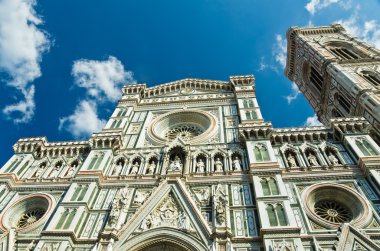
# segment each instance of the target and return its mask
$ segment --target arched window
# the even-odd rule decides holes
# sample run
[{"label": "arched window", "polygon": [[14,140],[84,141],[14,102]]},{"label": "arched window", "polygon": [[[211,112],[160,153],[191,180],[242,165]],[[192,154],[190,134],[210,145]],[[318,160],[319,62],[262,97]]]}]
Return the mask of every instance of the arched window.
[{"label": "arched window", "polygon": [[254,107],[254,104],[252,100],[243,100],[243,107],[245,108],[249,108]]},{"label": "arched window", "polygon": [[375,86],[379,86],[380,84],[380,78],[379,74],[375,73],[376,72],[366,71],[362,71],[360,75],[369,82]]},{"label": "arched window", "polygon": [[278,204],[277,203],[275,210],[278,220],[280,226],[286,226],[287,224],[286,214],[284,209],[282,205]]},{"label": "arched window", "polygon": [[272,177],[268,178],[262,178],[260,182],[262,187],[263,195],[266,196],[275,195],[279,195],[279,191],[276,180]]},{"label": "arched window", "polygon": [[278,221],[276,215],[275,209],[273,205],[272,204],[268,204],[266,208],[266,210],[267,212],[270,225],[271,226],[278,226]]},{"label": "arched window", "polygon": [[358,138],[357,140],[356,138],[356,144],[361,151],[364,155],[365,156],[369,156],[378,155],[377,151],[373,148],[373,147],[366,139],[362,138]]},{"label": "arched window", "polygon": [[260,182],[262,187],[263,195],[265,196],[269,196],[271,194],[269,186],[268,180],[264,178],[262,178]]},{"label": "arched window", "polygon": [[279,195],[279,192],[276,180],[273,177],[269,179],[269,185],[270,191],[272,195]]},{"label": "arched window", "polygon": [[310,73],[309,78],[310,82],[314,85],[319,92],[321,92],[323,84],[323,78],[321,74],[312,66],[310,68]]},{"label": "arched window", "polygon": [[347,98],[342,95],[338,93],[336,93],[335,96],[335,100],[338,104],[341,108],[342,107],[345,112],[350,113],[351,105],[349,100],[347,100]]},{"label": "arched window", "polygon": [[257,115],[255,111],[247,111],[245,112],[246,116],[246,119],[249,120],[257,119]]},{"label": "arched window", "polygon": [[287,220],[286,213],[282,205],[280,204],[272,205],[274,204],[267,204],[266,210],[267,212],[270,225],[271,226],[286,226],[287,224]]},{"label": "arched window", "polygon": [[337,57],[342,60],[347,60],[358,59],[367,57],[367,55],[366,55],[358,49],[353,46],[352,44],[343,42],[334,41],[327,44],[327,47],[333,55]]},{"label": "arched window", "polygon": [[265,144],[260,143],[255,145],[254,150],[255,158],[257,162],[263,162],[270,161],[270,158],[268,150]]}]

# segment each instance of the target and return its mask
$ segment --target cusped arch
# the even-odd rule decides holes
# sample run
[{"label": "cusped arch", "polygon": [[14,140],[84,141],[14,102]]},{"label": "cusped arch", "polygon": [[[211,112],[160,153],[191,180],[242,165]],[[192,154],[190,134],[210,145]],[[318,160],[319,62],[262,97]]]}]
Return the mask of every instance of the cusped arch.
[{"label": "cusped arch", "polygon": [[157,228],[146,231],[130,239],[122,241],[119,241],[120,245],[115,244],[115,250],[121,250],[142,251],[155,246],[162,244],[167,244],[171,245],[175,247],[180,251],[184,250],[197,251],[206,251],[211,249],[203,243],[192,235],[176,229],[165,227],[160,227],[162,228]]}]

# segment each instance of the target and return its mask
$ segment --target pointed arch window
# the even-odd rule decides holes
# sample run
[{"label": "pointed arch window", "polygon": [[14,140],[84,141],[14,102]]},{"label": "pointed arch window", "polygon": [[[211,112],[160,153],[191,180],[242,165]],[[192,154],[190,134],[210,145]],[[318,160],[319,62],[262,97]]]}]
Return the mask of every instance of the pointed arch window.
[{"label": "pointed arch window", "polygon": [[275,179],[276,178],[271,177],[269,178],[262,178],[260,181],[262,187],[263,195],[266,196],[275,195],[279,195],[279,191],[277,183]]},{"label": "pointed arch window", "polygon": [[349,100],[342,95],[338,93],[335,94],[335,99],[336,101],[343,109],[346,113],[350,113],[351,105]]},{"label": "pointed arch window", "polygon": [[362,71],[360,74],[363,78],[367,80],[367,81],[375,86],[380,86],[380,78],[379,74],[374,72],[368,71]]},{"label": "pointed arch window", "polygon": [[257,115],[255,111],[247,111],[245,112],[246,116],[246,119],[249,120],[257,119]]},{"label": "pointed arch window", "polygon": [[371,156],[378,155],[377,151],[376,151],[370,143],[364,138],[359,138],[357,139],[356,140],[356,144],[357,146],[361,151],[364,155],[365,156]]},{"label": "pointed arch window", "polygon": [[271,226],[286,226],[287,224],[287,220],[286,213],[282,205],[280,204],[267,204],[266,210],[267,212],[270,225]]},{"label": "pointed arch window", "polygon": [[314,85],[319,92],[323,91],[322,90],[323,84],[323,78],[321,74],[312,66],[310,68],[310,74],[309,78],[310,82]]},{"label": "pointed arch window", "polygon": [[257,162],[265,162],[270,161],[269,151],[268,150],[266,145],[261,143],[255,145],[254,150],[255,158]]},{"label": "pointed arch window", "polygon": [[243,107],[245,108],[249,108],[254,107],[254,104],[252,100],[248,99],[244,100],[243,101]]}]

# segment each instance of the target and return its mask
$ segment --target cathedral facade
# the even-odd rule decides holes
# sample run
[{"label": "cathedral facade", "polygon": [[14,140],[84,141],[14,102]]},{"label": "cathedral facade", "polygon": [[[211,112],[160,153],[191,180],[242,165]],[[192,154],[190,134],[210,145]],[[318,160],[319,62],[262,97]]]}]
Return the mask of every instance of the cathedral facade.
[{"label": "cathedral facade", "polygon": [[[275,128],[262,117],[256,96],[254,75],[230,77],[228,81],[219,81],[199,79],[185,79],[148,88],[145,84],[125,85],[122,90],[122,97],[104,129],[84,141],[49,142],[45,137],[21,138],[13,146],[14,154],[0,170],[0,250],[77,251],[153,251],[157,250],[176,251],[277,251],[380,250],[380,164],[380,148],[371,136],[373,123],[362,117],[323,115],[326,111],[321,108],[316,111],[326,125],[315,127]],[[291,53],[286,74],[295,80],[300,68],[299,57],[312,66],[311,57],[299,56],[301,46],[308,44],[297,37],[299,32],[292,28],[287,37],[296,41],[289,43]],[[337,25],[325,29],[341,29]]]}]

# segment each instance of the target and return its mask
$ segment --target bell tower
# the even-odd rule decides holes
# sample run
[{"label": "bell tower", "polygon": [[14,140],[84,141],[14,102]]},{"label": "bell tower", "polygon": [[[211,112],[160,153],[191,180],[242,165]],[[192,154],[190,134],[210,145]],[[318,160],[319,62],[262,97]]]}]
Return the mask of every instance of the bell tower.
[{"label": "bell tower", "polygon": [[340,117],[361,116],[365,117],[371,124],[376,135],[380,135],[380,51],[371,45],[352,36],[339,24],[328,26],[299,28],[301,27],[291,27],[287,33],[287,63],[285,73],[290,80],[295,82],[308,101],[323,124],[328,125],[330,118]]}]

